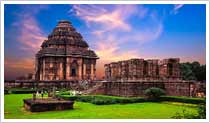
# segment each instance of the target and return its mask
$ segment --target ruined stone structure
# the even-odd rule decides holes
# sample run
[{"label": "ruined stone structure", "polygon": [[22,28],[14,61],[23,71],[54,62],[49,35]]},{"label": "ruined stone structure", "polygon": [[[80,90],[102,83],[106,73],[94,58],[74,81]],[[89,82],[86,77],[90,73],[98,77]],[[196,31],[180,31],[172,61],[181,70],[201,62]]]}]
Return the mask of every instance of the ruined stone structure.
[{"label": "ruined stone structure", "polygon": [[117,81],[123,81],[134,80],[132,81],[141,80],[163,80],[168,79],[179,80],[180,78],[179,59],[177,58],[168,58],[170,59],[165,59],[160,61],[156,59],[149,60],[139,59],[132,59],[124,61],[114,62],[113,62],[109,64],[105,64],[105,78],[106,80]]},{"label": "ruined stone structure", "polygon": [[76,30],[69,21],[59,21],[57,26],[53,29],[52,33],[49,35],[47,40],[46,40],[42,43],[40,51],[36,54],[35,75],[36,80],[44,81],[59,80],[78,80],[87,79],[94,80],[95,78],[96,65],[96,61],[98,58],[94,51],[90,50],[88,45],[81,35],[81,34],[76,31]]}]

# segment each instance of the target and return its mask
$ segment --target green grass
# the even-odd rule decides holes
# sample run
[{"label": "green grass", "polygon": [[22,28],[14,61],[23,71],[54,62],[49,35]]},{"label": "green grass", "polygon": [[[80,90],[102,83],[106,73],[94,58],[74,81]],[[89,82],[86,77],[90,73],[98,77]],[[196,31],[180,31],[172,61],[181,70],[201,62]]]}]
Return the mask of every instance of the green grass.
[{"label": "green grass", "polygon": [[123,104],[101,105],[96,105],[89,103],[79,102],[75,102],[73,110],[57,111],[42,112],[38,113],[33,113],[26,111],[23,107],[23,99],[32,97],[32,94],[8,94],[10,95],[5,95],[4,99],[5,99],[4,105],[5,111],[4,110],[5,118],[8,119],[103,119],[156,119],[168,119],[172,117],[176,112],[180,112],[184,109],[187,111],[194,113],[197,113],[196,109],[197,105],[193,104],[176,103],[170,102],[155,103],[155,102],[136,103],[130,104]]}]

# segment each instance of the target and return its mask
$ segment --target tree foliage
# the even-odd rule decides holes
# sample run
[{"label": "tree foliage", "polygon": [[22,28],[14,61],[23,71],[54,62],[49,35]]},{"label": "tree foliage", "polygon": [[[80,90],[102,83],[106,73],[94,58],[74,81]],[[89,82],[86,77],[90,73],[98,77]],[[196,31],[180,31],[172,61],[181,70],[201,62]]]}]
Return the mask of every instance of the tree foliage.
[{"label": "tree foliage", "polygon": [[195,61],[196,62],[188,63],[190,62],[185,63],[181,63],[180,66],[182,78],[185,80],[192,80],[205,81],[206,79],[206,65],[200,65],[200,63]]},{"label": "tree foliage", "polygon": [[165,91],[163,89],[155,87],[153,87],[146,89],[145,92],[144,92],[148,99],[155,100],[159,99],[160,96],[165,95]]}]

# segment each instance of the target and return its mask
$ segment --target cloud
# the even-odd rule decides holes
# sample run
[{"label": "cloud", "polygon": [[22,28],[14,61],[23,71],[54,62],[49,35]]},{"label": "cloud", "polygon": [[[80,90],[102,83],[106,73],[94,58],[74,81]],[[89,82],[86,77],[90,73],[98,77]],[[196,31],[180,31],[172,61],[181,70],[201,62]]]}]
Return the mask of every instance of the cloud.
[{"label": "cloud", "polygon": [[178,14],[179,10],[180,9],[185,5],[183,4],[175,4],[173,10],[172,9],[171,14]]},{"label": "cloud", "polygon": [[6,57],[4,63],[6,67],[14,70],[21,69],[29,69],[30,70],[34,68],[33,65],[34,67],[34,60],[29,58],[24,58],[20,59],[16,58],[10,58]]},{"label": "cloud", "polygon": [[[121,45],[127,45],[127,43],[133,43],[135,47],[140,44],[145,43],[149,41],[153,41],[159,38],[163,31],[163,25],[161,19],[158,18],[156,13],[148,9],[141,5],[111,5],[107,6],[97,5],[73,5],[72,9],[70,10],[70,14],[73,14],[78,17],[82,20],[85,21],[95,39],[94,44],[96,41],[95,48],[96,52],[99,56],[101,60],[107,62],[116,61],[133,58],[134,57],[139,57],[140,54],[138,53],[137,49],[122,49]],[[138,25],[132,24],[131,17],[134,21],[134,16],[136,21]],[[145,24],[141,21],[145,19],[149,22]]]},{"label": "cloud", "polygon": [[19,43],[19,49],[24,50],[22,51],[27,51],[27,53],[34,54],[40,48],[41,44],[46,38],[45,34],[44,33],[40,27],[37,20],[36,21],[35,15],[43,9],[47,9],[47,6],[43,6],[41,5],[36,8],[30,6],[26,6],[22,11],[21,13],[17,15],[17,21],[16,21],[11,25],[14,27],[18,29],[19,35],[17,36],[17,40]]},{"label": "cloud", "polygon": [[102,41],[98,42],[97,45],[96,52],[98,56],[99,56],[101,60],[108,62],[117,61],[133,58],[138,57],[139,54],[138,53],[135,49],[133,50],[131,50],[123,52],[119,52],[120,48],[118,44],[114,41],[112,37],[108,37],[108,39],[106,39],[106,42]]},{"label": "cloud", "polygon": [[20,58],[22,59],[18,58],[10,57],[6,57],[4,60],[4,67],[5,65],[4,73],[5,79],[16,79],[17,77],[25,75],[29,73],[33,73],[34,71],[34,60],[29,58]]},{"label": "cloud", "polygon": [[97,70],[96,75],[99,79],[100,78],[104,77],[104,64],[110,63],[111,62],[125,60],[133,58],[137,58],[140,57],[138,51],[137,51],[134,49],[128,51],[120,52],[121,49],[118,43],[115,41],[116,39],[110,35],[108,36],[110,37],[103,38],[101,38],[106,40],[102,40],[98,42],[97,42],[96,46],[97,46],[95,50],[96,54],[98,55],[100,59],[97,62]]},{"label": "cloud", "polygon": [[[136,5],[121,5],[109,6],[109,8],[106,4],[106,6],[98,5],[73,5],[72,10],[71,8],[70,12],[75,14],[76,16],[81,18],[81,19],[85,20],[88,25],[93,25],[93,24],[97,25],[95,26],[100,25],[104,32],[107,31],[113,30],[114,29],[126,31],[130,31],[131,29],[130,25],[125,21],[133,14],[136,13],[137,8]],[[146,10],[145,10],[138,16],[143,16],[144,13],[146,13]]]},{"label": "cloud", "polygon": [[28,51],[34,53],[40,48],[41,44],[46,38],[42,31],[38,25],[35,19],[34,18],[29,16],[29,17],[26,18],[20,22],[19,26],[23,27],[20,30],[20,34],[17,39],[19,41],[20,45],[20,47],[19,48],[25,51]]},{"label": "cloud", "polygon": [[[45,5],[36,5],[38,6],[30,5],[20,5],[21,10],[16,13],[14,13],[14,17],[17,19],[11,24],[11,26],[8,31],[9,32],[14,32],[14,40],[9,40],[16,44],[13,45],[18,49],[12,50],[10,51],[12,52],[6,52],[7,56],[5,59],[5,77],[9,78],[13,78],[19,76],[20,76],[29,72],[33,72],[34,68],[34,60],[35,54],[39,49],[41,45],[41,44],[46,38],[45,34],[44,33],[39,25],[39,23],[36,18],[36,16],[41,10],[45,10],[49,7]],[[21,58],[17,58],[14,54],[16,54],[15,51],[17,51],[21,54],[17,54],[17,56],[21,56]]]}]

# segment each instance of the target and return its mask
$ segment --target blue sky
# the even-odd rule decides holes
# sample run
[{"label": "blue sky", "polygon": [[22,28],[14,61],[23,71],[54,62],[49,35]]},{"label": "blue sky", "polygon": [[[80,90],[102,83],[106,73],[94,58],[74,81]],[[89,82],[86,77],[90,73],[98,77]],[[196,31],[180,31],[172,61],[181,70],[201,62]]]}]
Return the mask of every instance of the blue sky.
[{"label": "blue sky", "polygon": [[112,61],[124,60],[136,57],[140,58],[149,59],[157,58],[162,59],[172,57],[179,57],[183,63],[184,62],[198,61],[202,64],[205,64],[206,28],[206,6],[201,4],[180,4],[176,5],[172,4],[162,4],[119,5],[45,5],[20,5],[22,4],[14,5],[5,5],[5,77],[9,78],[13,78],[29,72],[33,72],[34,66],[34,55],[39,49],[42,42],[57,24],[58,20],[67,20],[71,21],[73,25],[83,36],[88,43],[91,49],[95,50],[100,59],[98,60],[97,73],[101,75],[103,74],[103,65]]}]

